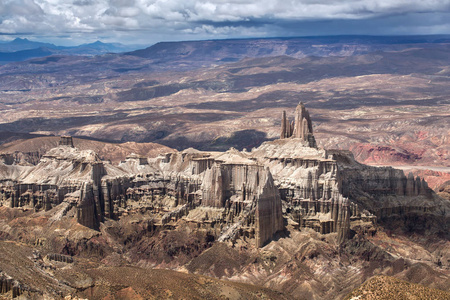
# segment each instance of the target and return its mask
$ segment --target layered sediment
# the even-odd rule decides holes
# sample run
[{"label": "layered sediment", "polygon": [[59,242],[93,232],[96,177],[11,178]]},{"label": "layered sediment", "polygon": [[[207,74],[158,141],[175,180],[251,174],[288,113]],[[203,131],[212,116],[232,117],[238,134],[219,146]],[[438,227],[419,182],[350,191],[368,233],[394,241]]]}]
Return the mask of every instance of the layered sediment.
[{"label": "layered sediment", "polygon": [[[48,210],[63,203],[67,206],[65,213],[73,207],[76,211],[75,217],[78,223],[96,230],[105,219],[118,219],[125,213],[134,208],[144,207],[153,211],[158,222],[162,226],[186,216],[197,208],[221,209],[223,214],[212,224],[221,240],[236,240],[240,235],[245,234],[255,240],[256,245],[260,246],[269,241],[274,234],[284,228],[282,214],[281,199],[268,169],[261,165],[240,156],[238,151],[232,150],[226,153],[205,153],[191,149],[178,153],[164,154],[153,160],[132,155],[117,166],[102,162],[94,152],[80,151],[70,145],[61,145],[48,152],[35,167],[28,169],[16,177],[7,178],[2,188],[2,205],[38,210]],[[202,223],[203,218],[191,219],[189,221]]]},{"label": "layered sediment", "polygon": [[351,154],[345,151],[318,149],[312,131],[311,117],[301,102],[294,113],[294,121],[290,123],[284,111],[281,122],[281,135],[279,140],[267,142],[249,152],[232,149],[226,152],[206,152],[193,149],[159,155],[155,159],[131,154],[117,166],[101,160],[95,152],[75,148],[71,137],[62,137],[58,147],[47,152],[35,166],[22,166],[6,162],[0,163],[1,179],[1,205],[36,210],[49,210],[59,205],[64,205],[64,210],[53,218],[60,218],[71,210],[75,210],[74,217],[79,224],[96,230],[104,220],[117,220],[135,210],[144,210],[152,213],[152,226],[168,226],[181,219],[213,234],[215,239],[234,243],[238,238],[250,239],[256,247],[261,247],[272,239],[276,233],[283,230],[286,219],[298,229],[310,228],[322,234],[336,233],[338,243],[344,243],[351,235],[351,222],[360,222],[369,227],[376,225],[377,219],[385,219],[395,215],[407,216],[412,214],[442,214],[445,209],[442,203],[422,179],[392,168],[379,168],[362,165],[356,162]]}]

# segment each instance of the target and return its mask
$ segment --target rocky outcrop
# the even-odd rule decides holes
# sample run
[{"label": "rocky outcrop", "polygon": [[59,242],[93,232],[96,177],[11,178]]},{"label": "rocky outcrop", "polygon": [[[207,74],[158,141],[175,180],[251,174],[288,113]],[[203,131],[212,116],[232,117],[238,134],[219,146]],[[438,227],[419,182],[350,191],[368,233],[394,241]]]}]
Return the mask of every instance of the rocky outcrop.
[{"label": "rocky outcrop", "polygon": [[205,173],[205,177],[203,182],[202,191],[202,200],[203,204],[207,206],[218,207],[224,207],[225,203],[224,199],[225,197],[224,192],[224,180],[223,176],[225,171],[223,170],[222,166],[218,164],[214,164],[211,169],[208,169]]},{"label": "rocky outcrop", "polygon": [[281,123],[281,130],[280,139],[289,138],[291,137],[300,139],[304,142],[310,147],[317,147],[315,139],[313,135],[313,131],[311,119],[309,113],[305,108],[303,102],[300,102],[295,111],[293,124],[286,118],[286,113],[287,112],[283,111]]},{"label": "rocky outcrop", "polygon": [[269,169],[264,169],[257,178],[259,180],[258,193],[258,199],[256,203],[256,245],[260,247],[270,240],[275,233],[284,229],[282,213],[281,201],[278,190],[275,185]]},{"label": "rocky outcrop", "polygon": [[88,183],[84,183],[81,190],[81,195],[79,200],[76,206],[76,214],[77,222],[87,227],[92,228],[98,228],[99,221],[98,218],[97,205],[95,204],[93,188],[92,184]]},{"label": "rocky outcrop", "polygon": [[45,258],[48,260],[53,261],[61,262],[66,263],[73,263],[73,257],[61,254],[55,253],[48,253]]},{"label": "rocky outcrop", "polygon": [[[65,207],[59,214],[64,215],[74,207],[76,221],[80,224],[96,230],[105,219],[119,219],[123,215],[134,209],[146,209],[152,212],[155,226],[165,226],[189,215],[190,211],[200,207],[209,207],[223,210],[222,216],[214,219],[211,224],[218,236],[224,236],[223,240],[233,241],[243,234],[254,239],[257,246],[263,245],[278,231],[284,229],[281,200],[269,170],[250,159],[240,152],[233,149],[225,153],[209,153],[190,149],[177,153],[170,153],[151,160],[131,154],[118,167],[101,161],[93,151],[80,151],[67,144],[53,149],[44,155],[39,164],[14,180],[19,182],[3,189],[5,201],[13,207],[31,206],[36,210],[48,210],[64,202]],[[189,216],[190,222],[198,222],[200,227],[205,220],[205,216],[195,217]],[[230,226],[236,229],[233,234],[228,234]]]},{"label": "rocky outcrop", "polygon": [[254,211],[254,220],[246,220],[255,224],[255,229],[256,245],[259,247],[271,239],[274,234],[284,228],[280,196],[269,170],[250,160],[244,163],[215,163],[211,168],[206,171],[202,186],[202,204],[208,206],[220,208],[233,208],[237,213]]},{"label": "rocky outcrop", "polygon": [[59,143],[60,146],[68,146],[73,148],[74,147],[73,142],[73,140],[71,136],[61,136]]},{"label": "rocky outcrop", "polygon": [[4,273],[0,271],[0,294],[5,294],[9,292],[11,293],[11,298],[15,298],[19,296],[23,293],[23,287],[19,282],[15,280],[11,277]]},{"label": "rocky outcrop", "polygon": [[351,212],[349,206],[349,200],[347,199],[343,199],[345,200],[339,201],[336,206],[335,204],[335,209],[332,213],[336,213],[337,217],[335,218],[336,222],[336,230],[338,234],[337,240],[339,244],[343,244],[344,242],[348,240],[350,231],[350,218]]},{"label": "rocky outcrop", "polygon": [[391,195],[413,197],[421,195],[432,199],[433,193],[426,182],[418,176],[416,177],[410,172],[407,177],[402,170],[391,168],[393,167],[374,167],[361,164],[356,161],[350,151],[336,150],[329,150],[327,153],[337,162],[342,180],[342,190],[344,195],[351,195],[352,191],[359,190],[376,196]]},{"label": "rocky outcrop", "polygon": [[49,210],[58,205],[65,205],[59,212],[63,215],[73,209],[77,222],[95,230],[107,219],[119,219],[137,210],[150,212],[152,225],[168,228],[181,219],[188,223],[211,232],[217,240],[234,242],[241,237],[250,239],[260,248],[279,231],[284,229],[284,218],[290,218],[289,222],[299,229],[310,228],[322,234],[336,233],[338,242],[343,244],[350,236],[351,223],[355,222],[372,227],[377,221],[399,215],[405,217],[421,214],[447,215],[450,209],[436,197],[423,179],[389,167],[382,168],[370,167],[357,163],[349,151],[319,149],[315,145],[310,115],[301,102],[296,109],[294,122],[290,122],[283,112],[280,140],[266,142],[250,152],[231,149],[226,152],[205,152],[192,149],[164,154],[152,159],[133,154],[128,155],[118,166],[101,160],[95,152],[87,150],[81,151],[74,147],[68,138],[62,139],[61,145],[47,152],[36,166],[0,165],[4,179],[1,188],[1,204],[13,207],[25,207],[36,210]]},{"label": "rocky outcrop", "polygon": [[294,123],[289,121],[286,116],[286,111],[283,111],[282,115],[281,124],[281,128],[280,139],[288,138],[291,137],[294,129]]},{"label": "rocky outcrop", "polygon": [[439,199],[428,186],[424,180],[411,174],[407,176],[402,171],[388,167],[380,168],[362,165],[355,161],[350,151],[316,149],[313,141],[311,121],[308,113],[301,102],[296,109],[293,131],[289,133],[289,123],[284,112],[282,116],[280,140],[263,143],[259,148],[253,150],[249,156],[259,163],[269,167],[274,178],[274,182],[280,191],[281,198],[286,202],[288,215],[302,227],[310,227],[321,233],[338,232],[338,242],[343,242],[348,238],[350,222],[357,221],[376,223],[377,219],[385,220],[394,216],[401,216],[407,220],[423,216],[430,220],[446,218],[448,208],[448,204]]},{"label": "rocky outcrop", "polygon": [[[343,242],[349,235],[350,228],[349,224],[351,216],[356,220],[362,217],[356,205],[349,202],[342,194],[340,190],[341,184],[337,162],[327,155],[327,151],[304,145],[301,139],[295,138],[289,138],[264,143],[258,148],[247,154],[248,157],[269,168],[274,179],[275,184],[280,193],[280,197],[284,201],[289,217],[298,224],[299,228],[311,228],[323,234],[339,232],[339,241]],[[368,221],[376,223],[376,218],[372,216]]]},{"label": "rocky outcrop", "polygon": [[340,189],[343,195],[353,203],[357,204],[360,209],[368,211],[387,227],[396,230],[401,229],[407,231],[419,231],[423,233],[433,233],[446,234],[448,227],[450,203],[442,199],[431,190],[423,179],[410,173],[406,177],[403,171],[389,167],[373,167],[360,164],[354,160],[353,156],[349,151],[329,150],[329,155],[336,160],[339,169]]}]

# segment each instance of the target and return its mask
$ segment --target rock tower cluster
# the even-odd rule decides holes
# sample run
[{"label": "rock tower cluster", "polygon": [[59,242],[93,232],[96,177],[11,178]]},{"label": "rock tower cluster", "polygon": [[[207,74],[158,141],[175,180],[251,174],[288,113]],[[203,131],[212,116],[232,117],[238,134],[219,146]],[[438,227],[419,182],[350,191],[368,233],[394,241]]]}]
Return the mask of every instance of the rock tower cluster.
[{"label": "rock tower cluster", "polygon": [[290,121],[286,116],[286,111],[283,111],[282,115],[281,124],[281,130],[280,139],[291,138],[297,138],[307,143],[308,147],[317,147],[315,139],[313,135],[313,131],[311,119],[309,113],[305,108],[303,102],[300,102],[296,108],[294,116],[294,121]]}]

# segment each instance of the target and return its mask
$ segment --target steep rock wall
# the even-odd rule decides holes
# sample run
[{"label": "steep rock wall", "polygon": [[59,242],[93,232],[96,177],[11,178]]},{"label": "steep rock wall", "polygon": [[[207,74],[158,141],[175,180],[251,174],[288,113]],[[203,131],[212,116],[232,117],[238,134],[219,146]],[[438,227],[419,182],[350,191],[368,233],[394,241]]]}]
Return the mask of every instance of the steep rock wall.
[{"label": "steep rock wall", "polygon": [[283,230],[284,226],[283,222],[281,198],[280,198],[278,190],[275,185],[271,173],[267,168],[262,173],[258,178],[259,182],[258,191],[258,197],[256,211],[256,226],[257,230],[256,237],[256,243],[259,248],[271,239],[276,232]]},{"label": "steep rock wall", "polygon": [[231,164],[233,163],[220,164],[216,163],[209,169],[205,173],[202,186],[202,205],[216,207],[238,207],[236,211],[250,211],[255,209],[256,245],[259,247],[271,239],[274,234],[284,228],[283,221],[281,199],[269,170],[260,165],[254,164]]}]

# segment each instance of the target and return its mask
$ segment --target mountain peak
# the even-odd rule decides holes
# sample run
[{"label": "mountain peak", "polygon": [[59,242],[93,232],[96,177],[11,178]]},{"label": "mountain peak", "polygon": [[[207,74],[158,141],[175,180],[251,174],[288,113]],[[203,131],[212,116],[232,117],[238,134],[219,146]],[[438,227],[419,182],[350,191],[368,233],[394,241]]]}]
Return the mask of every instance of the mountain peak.
[{"label": "mountain peak", "polygon": [[104,43],[99,40],[96,41],[90,44],[93,45],[102,45],[106,44]]},{"label": "mountain peak", "polygon": [[13,40],[12,43],[28,43],[31,41],[26,38],[17,38]]}]

